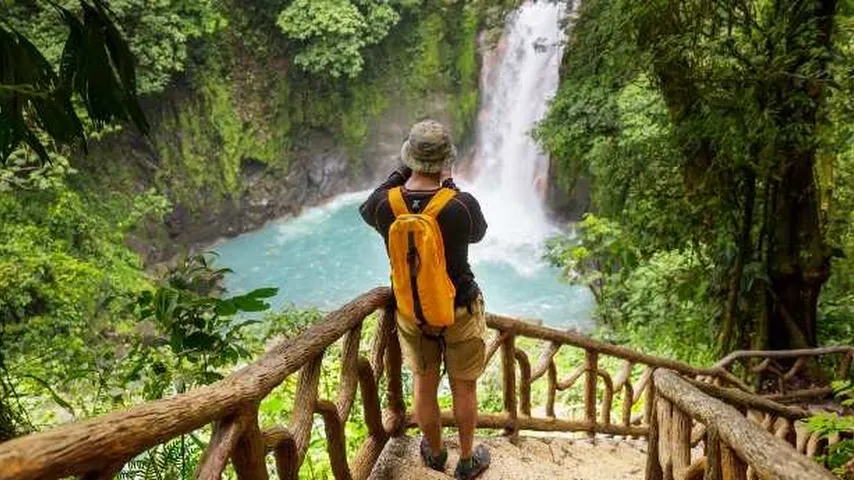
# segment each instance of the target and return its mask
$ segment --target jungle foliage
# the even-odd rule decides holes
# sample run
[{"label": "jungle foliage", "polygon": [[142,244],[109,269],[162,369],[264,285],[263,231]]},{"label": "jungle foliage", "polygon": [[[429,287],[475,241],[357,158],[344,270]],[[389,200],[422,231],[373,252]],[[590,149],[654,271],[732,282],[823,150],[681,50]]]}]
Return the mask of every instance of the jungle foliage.
[{"label": "jungle foliage", "polygon": [[559,180],[568,192],[582,176],[592,180],[594,211],[577,226],[577,237],[554,240],[548,256],[565,268],[572,281],[589,285],[599,302],[599,314],[615,339],[638,341],[657,351],[699,361],[736,348],[784,348],[813,346],[819,343],[851,343],[854,338],[850,283],[853,249],[851,224],[854,145],[852,141],[854,86],[851,75],[854,22],[851,2],[830,0],[684,1],[655,0],[647,2],[590,0],[582,3],[566,49],[563,82],[547,117],[538,128],[538,136],[556,160]]}]

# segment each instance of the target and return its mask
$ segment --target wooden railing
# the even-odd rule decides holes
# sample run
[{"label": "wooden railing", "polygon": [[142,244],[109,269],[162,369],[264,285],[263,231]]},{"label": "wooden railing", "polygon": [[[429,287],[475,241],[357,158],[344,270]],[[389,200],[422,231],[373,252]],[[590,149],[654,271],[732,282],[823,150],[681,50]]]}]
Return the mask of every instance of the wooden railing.
[{"label": "wooden railing", "polygon": [[[852,379],[852,362],[854,362],[854,346],[834,346],[820,348],[780,351],[749,350],[733,352],[716,363],[715,367],[725,369],[731,372],[735,369],[741,369],[741,376],[748,382],[755,385],[760,393],[767,389],[766,396],[782,403],[806,402],[819,400],[832,394],[832,389],[827,385],[833,380]],[[823,380],[823,385],[817,386],[803,384],[803,377]],[[836,369],[830,371],[818,364],[822,361],[835,363]],[[828,371],[832,372],[831,378],[826,378]]]},{"label": "wooden railing", "polygon": [[[280,479],[296,479],[308,449],[315,413],[322,418],[332,470],[336,479],[366,479],[389,437],[399,435],[415,423],[405,409],[400,352],[389,288],[377,288],[355,299],[294,338],[282,342],[257,361],[219,382],[179,395],[0,444],[0,480],[54,479],[75,476],[85,479],[110,479],[128,462],[152,447],[212,425],[210,440],[196,472],[197,479],[219,479],[230,460],[239,479],[267,479],[267,454],[273,454]],[[511,436],[522,430],[579,432],[649,437],[659,445],[654,408],[657,389],[653,380],[669,370],[685,377],[705,379],[691,388],[718,389],[705,395],[749,397],[752,407],[791,420],[804,412],[744,393],[750,389],[722,365],[706,369],[641,353],[622,347],[597,341],[577,333],[552,329],[501,316],[487,315],[487,326],[495,332],[486,350],[488,364],[500,352],[500,379],[503,389],[503,413],[481,413],[476,424],[481,428],[502,429]],[[289,423],[261,430],[258,423],[259,403],[275,388],[297,372],[299,376]],[[318,388],[324,354],[338,340],[343,340],[338,393],[335,399],[320,399]],[[356,402],[358,389],[368,436],[353,460],[346,458],[345,425]],[[366,318],[381,309],[368,358],[360,357],[361,331]],[[557,408],[557,395],[572,388],[578,392],[581,414],[576,419]],[[555,356],[573,350],[582,360],[572,372],[562,377]],[[544,381],[545,401],[539,409],[532,406],[532,386]],[[706,418],[682,405],[680,409],[708,425]],[[443,425],[455,425],[451,411],[442,412]],[[525,352],[530,347],[541,350],[534,364]],[[384,385],[385,409],[380,404],[380,386]],[[676,401],[662,393],[660,405]],[[526,350],[517,348],[517,340],[525,338]],[[613,377],[606,366],[617,369]],[[715,385],[736,387],[726,390]]]},{"label": "wooden railing", "polygon": [[[486,325],[495,332],[487,346],[486,361],[488,365],[500,350],[504,408],[501,414],[479,414],[478,428],[504,429],[510,435],[522,430],[580,432],[635,436],[643,436],[647,434],[650,412],[633,415],[633,411],[649,388],[653,371],[657,368],[670,369],[691,377],[714,378],[721,384],[747,389],[746,385],[723,368],[698,368],[682,362],[648,355],[623,347],[599,341],[571,331],[561,331],[507,317],[489,314]],[[558,392],[578,388],[583,417],[575,419],[559,418],[555,405]],[[554,358],[564,349],[575,350],[584,360],[566,376],[561,376]],[[539,416],[532,413],[532,385],[537,381],[545,382],[546,399]],[[540,355],[534,364],[525,351],[516,348],[516,343],[522,337],[539,344]],[[442,412],[442,421],[445,426],[456,425],[451,411]],[[604,363],[615,363],[619,365],[613,375],[604,367]],[[413,417],[409,415],[408,427],[414,425]]]},{"label": "wooden railing", "polygon": [[[389,436],[401,432],[404,418],[399,348],[396,341],[390,341],[394,319],[393,311],[387,309],[392,295],[388,288],[377,288],[357,298],[296,337],[282,342],[257,361],[217,383],[176,396],[0,444],[0,480],[52,479],[76,476],[86,480],[111,479],[130,460],[150,448],[212,424],[212,435],[195,475],[201,479],[219,479],[230,459],[239,479],[267,479],[266,454],[273,451],[280,479],[296,479],[307,450],[315,413],[322,415],[328,442],[327,448],[336,479],[366,478]],[[259,402],[287,378],[299,371],[299,381],[289,425],[261,431],[258,424]],[[344,436],[344,425],[354,404],[357,385],[360,391],[369,436],[351,466],[347,464]],[[336,401],[319,399],[317,391],[324,351],[343,336],[339,392]],[[369,360],[358,356],[363,320],[373,312],[384,308]],[[383,421],[377,387],[385,370],[388,407]]]},{"label": "wooden railing", "polygon": [[[675,479],[745,480],[754,478],[789,480],[831,480],[836,477],[806,456],[798,453],[790,442],[795,442],[794,422],[804,417],[806,412],[796,408],[784,406],[764,398],[687,379],[671,371],[657,370],[654,375],[654,400],[652,406],[656,413],[651,419],[646,480]],[[762,411],[763,421],[761,425],[746,418],[745,413]],[[703,443],[704,453],[699,455],[694,447]]]}]

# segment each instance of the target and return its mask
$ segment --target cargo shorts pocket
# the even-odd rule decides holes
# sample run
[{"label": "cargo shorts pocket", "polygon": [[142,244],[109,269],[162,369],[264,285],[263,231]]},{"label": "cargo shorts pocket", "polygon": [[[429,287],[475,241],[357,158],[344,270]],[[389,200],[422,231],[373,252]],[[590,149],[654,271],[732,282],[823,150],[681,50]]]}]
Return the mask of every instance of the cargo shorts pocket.
[{"label": "cargo shorts pocket", "polygon": [[446,345],[445,359],[448,376],[453,379],[466,380],[477,380],[483,372],[485,365],[485,342],[481,337],[477,337],[451,345]]}]

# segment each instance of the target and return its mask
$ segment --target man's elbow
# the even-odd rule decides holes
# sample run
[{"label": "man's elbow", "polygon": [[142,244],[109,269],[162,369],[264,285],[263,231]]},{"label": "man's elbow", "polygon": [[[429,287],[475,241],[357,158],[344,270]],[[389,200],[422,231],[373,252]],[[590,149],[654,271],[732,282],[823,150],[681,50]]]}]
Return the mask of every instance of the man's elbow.
[{"label": "man's elbow", "polygon": [[368,225],[373,226],[372,217],[370,213],[371,209],[367,202],[359,206],[359,212],[362,218]]},{"label": "man's elbow", "polygon": [[486,231],[487,229],[485,224],[483,227],[479,229],[474,232],[470,239],[470,243],[479,243],[485,237]]}]

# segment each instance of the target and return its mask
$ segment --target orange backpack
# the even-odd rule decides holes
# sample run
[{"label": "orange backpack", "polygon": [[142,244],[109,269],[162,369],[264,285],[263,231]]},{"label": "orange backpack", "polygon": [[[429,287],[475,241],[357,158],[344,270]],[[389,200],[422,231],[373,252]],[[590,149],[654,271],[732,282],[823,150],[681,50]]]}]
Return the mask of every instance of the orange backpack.
[{"label": "orange backpack", "polygon": [[436,217],[456,194],[455,190],[446,188],[438,190],[425,208],[418,214],[411,213],[404,200],[402,186],[389,190],[389,200],[395,219],[390,228],[388,239],[388,248],[392,277],[392,285],[398,309],[403,317],[417,323],[420,326],[425,324],[436,327],[448,327],[454,323],[454,309],[455,288],[447,272],[443,239]]}]

